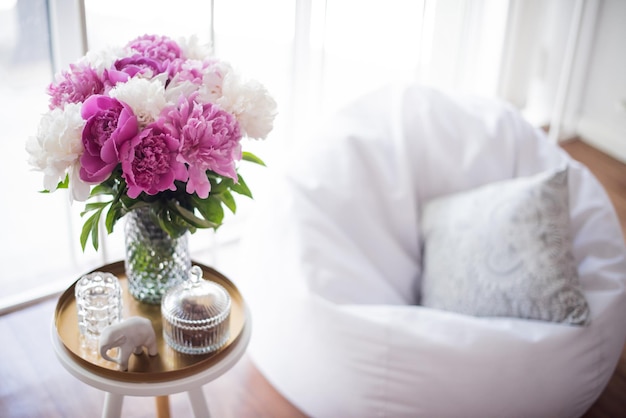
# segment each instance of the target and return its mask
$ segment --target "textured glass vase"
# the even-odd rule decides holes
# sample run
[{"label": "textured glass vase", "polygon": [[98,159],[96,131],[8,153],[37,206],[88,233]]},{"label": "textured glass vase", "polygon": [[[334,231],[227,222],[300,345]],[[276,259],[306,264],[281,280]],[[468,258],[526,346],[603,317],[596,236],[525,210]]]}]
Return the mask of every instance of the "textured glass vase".
[{"label": "textured glass vase", "polygon": [[191,266],[191,262],[188,243],[188,232],[178,238],[171,238],[158,224],[151,216],[149,206],[133,210],[126,215],[125,236],[125,242],[126,252],[125,265],[129,291],[134,298],[142,302],[153,304],[160,304],[164,293],[171,287],[188,279]]}]

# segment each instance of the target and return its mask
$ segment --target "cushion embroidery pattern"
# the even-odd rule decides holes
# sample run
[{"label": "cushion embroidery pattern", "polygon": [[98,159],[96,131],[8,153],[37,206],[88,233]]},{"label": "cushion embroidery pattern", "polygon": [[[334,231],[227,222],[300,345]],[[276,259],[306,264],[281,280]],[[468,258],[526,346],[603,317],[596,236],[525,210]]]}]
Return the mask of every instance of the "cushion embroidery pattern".
[{"label": "cushion embroidery pattern", "polygon": [[476,189],[432,200],[425,205],[422,220],[424,239],[424,270],[421,289],[422,305],[477,316],[506,316],[566,323],[578,325],[585,324],[589,321],[589,307],[581,291],[576,265],[571,249],[567,178],[567,169],[489,184]]}]

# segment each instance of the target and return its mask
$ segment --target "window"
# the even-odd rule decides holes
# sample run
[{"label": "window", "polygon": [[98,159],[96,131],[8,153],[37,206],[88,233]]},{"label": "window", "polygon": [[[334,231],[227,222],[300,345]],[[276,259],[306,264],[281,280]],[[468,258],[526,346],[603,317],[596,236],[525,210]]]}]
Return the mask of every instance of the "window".
[{"label": "window", "polygon": [[[6,305],[12,301],[31,298],[54,289],[57,280],[85,268],[96,257],[92,252],[79,257],[76,249],[68,199],[62,194],[52,196],[38,193],[43,187],[40,173],[30,171],[25,150],[26,137],[36,134],[39,116],[47,110],[47,99],[42,93],[52,78],[47,4],[45,0],[0,0],[0,114],[3,138],[0,148],[0,177],[2,181],[2,203],[0,207],[0,218],[2,222],[0,261],[2,268],[0,279],[2,290],[0,305]],[[21,299],[13,298],[21,293]]]},{"label": "window", "polygon": [[[18,294],[29,288],[41,294],[66,287],[81,273],[124,257],[121,223],[98,254],[89,248],[84,254],[79,246],[82,204],[70,205],[64,191],[45,195],[35,192],[43,187],[41,173],[29,171],[24,145],[27,137],[35,134],[40,115],[47,110],[46,85],[51,81],[54,69],[62,68],[82,55],[85,44],[93,49],[122,44],[139,35],[153,33],[177,37],[195,34],[203,41],[214,40],[216,54],[234,65],[240,72],[265,84],[278,102],[279,112],[274,131],[265,142],[246,142],[244,146],[271,164],[279,162],[290,143],[310,134],[324,117],[358,96],[388,83],[400,80],[415,80],[442,88],[468,91],[492,96],[497,94],[509,2],[497,0],[472,1],[468,0],[391,0],[387,2],[347,0],[269,0],[261,2],[254,0],[203,1],[97,0],[0,0],[0,100],[5,141],[1,142],[0,163],[4,191],[0,213],[3,224],[0,284],[3,290],[1,305],[33,297],[34,293]],[[239,198],[239,215],[230,219],[218,232],[200,231],[192,236],[191,251],[199,261],[216,266],[227,274],[233,248],[252,202]],[[262,193],[264,185],[255,181],[254,171],[263,168],[244,166],[242,171],[254,193]]]}]

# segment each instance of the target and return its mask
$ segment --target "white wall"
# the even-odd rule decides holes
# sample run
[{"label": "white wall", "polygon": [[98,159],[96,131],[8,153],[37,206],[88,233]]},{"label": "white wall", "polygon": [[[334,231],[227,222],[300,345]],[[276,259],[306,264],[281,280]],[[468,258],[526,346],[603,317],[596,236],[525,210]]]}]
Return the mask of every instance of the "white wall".
[{"label": "white wall", "polygon": [[554,139],[562,140],[577,135],[589,143],[617,158],[626,162],[626,52],[626,0],[560,0],[536,1],[512,0],[511,12],[505,49],[503,79],[500,90],[502,96],[522,109],[529,120],[538,125],[549,125],[556,134]]},{"label": "white wall", "polygon": [[601,149],[626,162],[626,1],[620,0],[605,0],[599,4],[598,13],[592,49],[587,57],[588,69],[587,77],[583,84],[583,89],[575,130],[590,143]]}]

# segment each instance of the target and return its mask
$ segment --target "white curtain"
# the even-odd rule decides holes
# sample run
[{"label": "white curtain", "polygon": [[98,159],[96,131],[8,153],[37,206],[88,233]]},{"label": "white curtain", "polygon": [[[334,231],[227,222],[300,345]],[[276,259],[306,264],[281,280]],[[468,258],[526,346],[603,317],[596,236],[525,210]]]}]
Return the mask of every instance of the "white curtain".
[{"label": "white curtain", "polygon": [[[147,33],[155,33],[177,37],[195,34],[208,43],[213,37],[216,54],[234,65],[246,76],[257,79],[267,86],[280,105],[274,131],[266,141],[245,143],[244,147],[258,154],[269,164],[279,161],[291,144],[310,134],[330,114],[357,97],[383,85],[400,80],[414,81],[444,89],[503,98],[522,108],[528,104],[537,52],[535,48],[539,37],[527,23],[537,16],[549,17],[554,3],[568,10],[574,9],[557,0],[520,8],[520,2],[513,0],[391,0],[387,1],[339,0],[223,0],[179,0],[175,2],[147,0],[83,0],[49,0],[52,68],[61,69],[84,53],[85,48],[96,49],[127,42],[131,38]],[[80,205],[69,206],[63,192],[38,196],[41,186],[39,173],[28,173],[23,145],[28,135],[35,135],[38,117],[46,108],[45,86],[51,81],[51,62],[46,58],[29,66],[31,74],[7,59],[0,63],[7,75],[0,80],[0,106],[14,109],[10,145],[3,141],[0,153],[3,183],[10,178],[28,180],[11,182],[0,207],[0,216],[9,226],[10,234],[2,234],[0,261],[5,266],[0,283],[12,283],[0,305],[34,297],[34,293],[18,295],[24,288],[39,294],[66,287],[82,272],[123,257],[121,226],[98,252],[79,250],[78,237],[82,222]],[[237,243],[241,221],[252,202],[241,200],[238,216],[229,219],[217,234],[204,230],[192,236],[192,251],[200,261],[226,268],[230,261],[228,251]],[[19,25],[17,3],[42,0],[0,0],[0,19],[12,24],[0,24],[0,47],[20,49],[16,35]],[[254,192],[265,186],[254,182],[253,167],[245,177]],[[568,31],[570,16],[551,17],[561,23],[561,33]],[[558,52],[563,42],[554,42],[551,47]],[[12,79],[20,74],[19,91]]]}]

